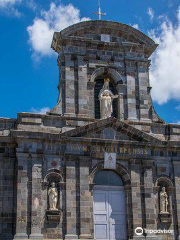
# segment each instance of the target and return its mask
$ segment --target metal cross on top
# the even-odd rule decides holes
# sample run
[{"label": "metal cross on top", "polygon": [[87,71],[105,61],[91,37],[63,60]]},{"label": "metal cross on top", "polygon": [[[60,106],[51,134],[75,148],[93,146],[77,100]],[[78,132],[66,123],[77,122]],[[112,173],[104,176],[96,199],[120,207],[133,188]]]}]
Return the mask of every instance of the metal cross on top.
[{"label": "metal cross on top", "polygon": [[99,20],[101,20],[101,16],[105,16],[106,14],[107,13],[102,13],[101,11],[100,0],[99,1],[99,12],[95,12],[92,14],[99,15]]}]

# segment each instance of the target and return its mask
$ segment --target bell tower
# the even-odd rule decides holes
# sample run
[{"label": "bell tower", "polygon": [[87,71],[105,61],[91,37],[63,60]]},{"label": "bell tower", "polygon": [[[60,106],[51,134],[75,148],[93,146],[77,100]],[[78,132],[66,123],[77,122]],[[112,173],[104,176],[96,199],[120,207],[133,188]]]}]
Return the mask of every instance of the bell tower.
[{"label": "bell tower", "polygon": [[113,104],[114,109],[112,115],[121,120],[148,122],[157,122],[162,121],[158,116],[154,110],[151,98],[151,88],[149,82],[149,70],[150,62],[149,58],[157,47],[154,41],[139,31],[130,26],[121,23],[97,20],[83,22],[73,25],[60,32],[55,32],[53,37],[52,48],[59,54],[58,59],[59,73],[59,95],[57,105],[49,113],[72,117],[98,119],[100,118],[100,104],[98,101],[98,96],[103,84],[104,78],[108,77],[110,80],[109,86],[113,94],[118,95],[118,97]]}]

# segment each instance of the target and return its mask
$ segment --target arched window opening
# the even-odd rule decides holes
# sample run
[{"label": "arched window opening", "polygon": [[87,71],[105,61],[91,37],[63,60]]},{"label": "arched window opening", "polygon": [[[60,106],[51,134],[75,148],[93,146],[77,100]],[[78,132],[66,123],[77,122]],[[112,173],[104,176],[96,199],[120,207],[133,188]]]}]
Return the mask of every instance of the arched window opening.
[{"label": "arched window opening", "polygon": [[[103,88],[104,82],[104,78],[106,77],[102,76],[100,77],[99,77],[95,80],[94,97],[94,103],[95,115],[95,119],[100,119],[100,108],[99,93],[102,88]],[[114,99],[113,104],[113,111],[112,116],[117,118],[117,113],[118,99],[116,99],[118,98]],[[117,93],[116,89],[115,87],[112,81],[112,79],[109,84],[109,88],[115,96]]]},{"label": "arched window opening", "polygon": [[96,185],[113,186],[122,186],[124,185],[122,180],[118,174],[112,171],[108,170],[103,170],[105,171],[100,171],[96,173],[95,172],[94,180],[94,184]]}]

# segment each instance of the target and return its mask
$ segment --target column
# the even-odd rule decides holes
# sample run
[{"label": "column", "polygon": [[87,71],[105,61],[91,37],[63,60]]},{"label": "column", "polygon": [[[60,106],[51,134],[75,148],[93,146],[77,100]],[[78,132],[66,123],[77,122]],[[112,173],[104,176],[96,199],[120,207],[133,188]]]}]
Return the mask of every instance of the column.
[{"label": "column", "polygon": [[16,223],[16,233],[14,237],[14,239],[21,239],[25,238],[26,239],[28,238],[27,231],[27,208],[28,194],[28,190],[27,186],[28,182],[28,156],[27,154],[19,153],[17,151],[17,158],[18,162],[17,171],[17,207],[16,211],[17,216]]},{"label": "column", "polygon": [[86,63],[82,61],[79,61],[82,59],[79,59],[78,76],[78,83],[79,81],[78,88],[78,97],[79,113],[77,114],[82,115],[88,115],[88,113],[87,111],[89,106],[88,105],[89,100],[87,88],[87,70]]},{"label": "column", "polygon": [[176,208],[177,220],[176,224],[177,228],[177,239],[180,240],[180,162],[173,161],[174,172],[175,186],[175,190],[176,204]]},{"label": "column", "polygon": [[32,155],[32,199],[31,218],[31,232],[30,239],[42,239],[43,237],[42,233],[41,235],[42,221],[42,178],[42,157],[37,155]]},{"label": "column", "polygon": [[136,103],[135,86],[135,77],[133,76],[127,75],[127,97],[128,113],[128,120],[137,121],[137,116]]},{"label": "column", "polygon": [[118,105],[118,116],[119,120],[124,121],[124,99],[123,94],[120,94],[118,100],[119,104]]},{"label": "column", "polygon": [[148,93],[149,81],[149,77],[148,70],[149,72],[147,65],[149,63],[145,63],[141,62],[138,66],[138,70],[139,88],[139,101],[140,107],[139,105],[140,111],[140,120],[143,121],[150,121],[149,118],[150,96]]},{"label": "column", "polygon": [[127,238],[130,239],[131,239],[134,234],[133,223],[133,219],[132,202],[132,194],[131,185],[126,185],[124,186],[126,201],[126,215],[127,231]]},{"label": "column", "polygon": [[141,183],[140,176],[141,172],[140,165],[140,161],[131,159],[133,160],[130,161],[131,165],[131,182],[132,200],[132,207],[133,219],[134,235],[133,239],[142,239],[142,236],[136,236],[135,231],[135,230],[137,227],[141,227],[142,229],[142,213],[141,200],[141,196],[140,181]]},{"label": "column", "polygon": [[76,158],[73,159],[73,157],[68,157],[70,158],[66,160],[66,214],[67,218],[66,225],[66,234],[65,239],[78,239],[77,232],[77,228],[76,230],[77,224],[77,216],[76,211],[77,211],[76,192]]},{"label": "column", "polygon": [[[156,204],[156,195],[154,192],[153,174],[154,162],[153,160],[144,160],[143,164],[144,172],[144,188],[145,206],[145,215],[146,219],[144,220],[146,224],[145,228],[155,230],[157,230],[157,207],[158,207]],[[146,236],[146,239],[149,240],[153,239],[155,240],[159,238],[156,235],[150,234]]]},{"label": "column", "polygon": [[65,111],[65,115],[75,115],[75,84],[74,65],[74,61],[70,60],[71,56],[65,56],[66,60],[65,65],[66,63],[65,70],[65,106],[66,110]]},{"label": "column", "polygon": [[90,158],[82,156],[84,157],[79,157],[80,165],[80,239],[92,239],[93,221],[93,197],[90,191],[89,186],[89,159]]}]

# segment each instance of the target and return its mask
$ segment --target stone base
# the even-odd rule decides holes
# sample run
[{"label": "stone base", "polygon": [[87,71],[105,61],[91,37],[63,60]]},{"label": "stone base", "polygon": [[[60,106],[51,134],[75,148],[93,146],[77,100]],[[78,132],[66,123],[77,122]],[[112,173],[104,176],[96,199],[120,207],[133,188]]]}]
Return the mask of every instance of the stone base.
[{"label": "stone base", "polygon": [[170,213],[161,213],[159,214],[159,218],[161,222],[162,223],[171,223],[172,222],[172,218]]},{"label": "stone base", "polygon": [[60,221],[60,215],[61,217],[60,212],[60,210],[47,210],[46,213],[48,222],[49,221],[53,221],[57,222]]},{"label": "stone base", "polygon": [[28,235],[24,233],[17,233],[14,237],[14,239],[28,239]]},{"label": "stone base", "polygon": [[130,122],[138,122],[139,120],[137,118],[129,117],[128,120]]},{"label": "stone base", "polygon": [[36,233],[33,233],[35,234],[31,234],[29,237],[29,239],[43,239],[43,235],[39,233],[40,234]]},{"label": "stone base", "polygon": [[93,239],[93,236],[90,234],[82,234],[78,237],[82,240]]},{"label": "stone base", "polygon": [[65,237],[65,240],[67,239],[71,240],[75,240],[79,238],[77,237],[79,236],[71,234],[67,234]]}]

